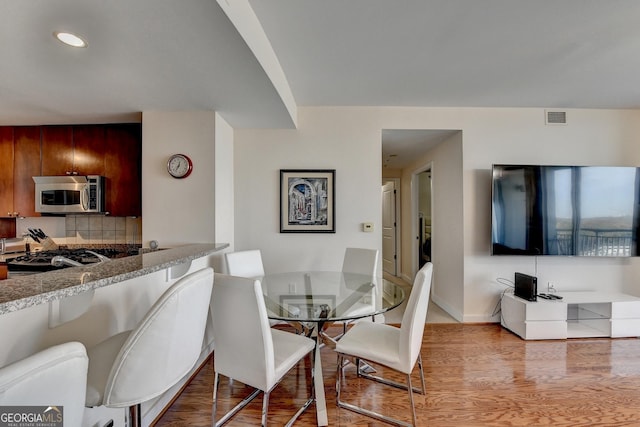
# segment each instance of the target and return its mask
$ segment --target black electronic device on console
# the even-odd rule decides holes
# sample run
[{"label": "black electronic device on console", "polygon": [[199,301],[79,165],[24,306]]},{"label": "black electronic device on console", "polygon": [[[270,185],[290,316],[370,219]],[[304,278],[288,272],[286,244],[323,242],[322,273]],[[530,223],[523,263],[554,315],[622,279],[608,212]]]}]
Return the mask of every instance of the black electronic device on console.
[{"label": "black electronic device on console", "polygon": [[514,295],[520,298],[524,299],[528,301],[537,301],[537,278],[533,276],[528,275],[521,273],[517,272],[515,273],[514,288]]},{"label": "black electronic device on console", "polygon": [[562,300],[563,298],[563,297],[558,295],[552,294],[541,293],[537,295],[540,297],[544,299],[553,300]]}]

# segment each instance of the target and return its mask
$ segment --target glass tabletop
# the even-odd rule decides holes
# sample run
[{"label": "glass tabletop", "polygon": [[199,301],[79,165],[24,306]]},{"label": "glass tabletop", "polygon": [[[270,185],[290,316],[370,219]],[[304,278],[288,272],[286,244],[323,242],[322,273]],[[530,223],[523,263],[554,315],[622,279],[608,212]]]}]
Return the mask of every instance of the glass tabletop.
[{"label": "glass tabletop", "polygon": [[291,272],[265,275],[261,281],[269,318],[277,320],[308,322],[340,321],[361,318],[383,313],[396,307],[401,304],[405,296],[401,287],[383,279],[367,275],[326,271],[307,271],[305,272]]}]

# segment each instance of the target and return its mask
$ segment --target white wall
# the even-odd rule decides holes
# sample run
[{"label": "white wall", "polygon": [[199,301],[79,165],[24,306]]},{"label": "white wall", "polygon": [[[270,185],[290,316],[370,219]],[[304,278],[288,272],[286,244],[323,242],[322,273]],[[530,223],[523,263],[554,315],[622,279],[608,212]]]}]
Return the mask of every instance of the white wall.
[{"label": "white wall", "polygon": [[[463,170],[461,174],[464,190],[452,186],[450,197],[462,197],[463,217],[459,223],[446,225],[447,230],[462,230],[464,238],[455,255],[464,258],[450,285],[456,294],[455,300],[464,300],[463,321],[488,321],[498,299],[504,287],[496,282],[497,277],[512,278],[514,271],[537,274],[541,284],[552,279],[560,290],[581,289],[619,290],[640,296],[640,286],[634,281],[640,271],[640,259],[493,257],[489,255],[490,221],[490,168],[493,163],[522,163],[624,165],[639,165],[640,155],[640,110],[569,110],[567,126],[545,126],[543,109],[425,108],[368,107],[304,107],[299,109],[299,128],[295,130],[235,130],[235,249],[259,248],[263,250],[266,271],[338,268],[345,246],[381,247],[380,227],[381,221],[380,171],[381,167],[381,129],[460,129],[462,133]],[[283,168],[336,168],[337,234],[279,234],[279,171]],[[374,221],[375,233],[361,233],[360,222]]]},{"label": "white wall", "polygon": [[220,184],[215,186],[215,217],[214,221],[215,239],[216,243],[229,243],[229,250],[233,250],[234,240],[234,180],[233,175],[234,171],[233,160],[233,128],[216,112],[215,135],[215,183]]},{"label": "white wall", "polygon": [[505,288],[495,281],[499,276],[513,280],[514,271],[537,275],[539,287],[545,290],[547,282],[552,281],[558,290],[599,290],[620,291],[640,296],[640,285],[636,279],[640,270],[640,258],[629,259],[564,257],[521,257],[515,256],[489,257],[490,237],[490,199],[491,183],[490,168],[493,163],[515,163],[640,166],[640,156],[636,148],[640,142],[640,110],[569,110],[567,126],[546,126],[542,109],[499,109],[495,110],[477,110],[469,114],[464,126],[465,286],[465,321],[485,321],[498,300],[498,293]]},{"label": "white wall", "polygon": [[[338,110],[299,108],[299,130],[236,130],[234,159],[235,171],[235,248],[239,250],[253,248],[261,249],[266,272],[312,269],[328,270],[341,268],[345,248],[351,246],[381,249],[381,130],[375,126],[362,126],[368,115],[355,110],[344,116]],[[336,199],[336,234],[289,233],[279,234],[279,169],[335,169]],[[362,222],[374,222],[374,233],[361,232]]]},{"label": "white wall", "polygon": [[[211,243],[215,241],[215,154],[216,113],[212,111],[198,111],[196,112],[144,112],[142,126],[142,181],[143,245],[147,247],[150,240],[157,240],[161,247],[192,243]],[[167,173],[166,164],[169,157],[177,152],[188,155],[193,160],[193,173],[185,179],[174,179]]]}]

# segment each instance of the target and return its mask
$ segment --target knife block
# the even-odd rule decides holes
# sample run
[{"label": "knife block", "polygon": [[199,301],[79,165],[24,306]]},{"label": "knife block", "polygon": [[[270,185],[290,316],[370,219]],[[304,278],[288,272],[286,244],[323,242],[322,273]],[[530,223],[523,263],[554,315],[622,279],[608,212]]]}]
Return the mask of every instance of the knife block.
[{"label": "knife block", "polygon": [[41,241],[42,251],[55,250],[59,248],[57,244],[49,237],[46,237],[45,239]]}]

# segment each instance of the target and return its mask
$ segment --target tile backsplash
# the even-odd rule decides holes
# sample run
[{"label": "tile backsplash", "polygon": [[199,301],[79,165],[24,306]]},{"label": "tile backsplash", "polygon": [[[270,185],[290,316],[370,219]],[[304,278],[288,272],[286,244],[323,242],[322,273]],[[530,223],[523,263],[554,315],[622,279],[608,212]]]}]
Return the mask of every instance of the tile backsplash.
[{"label": "tile backsplash", "polygon": [[140,244],[142,239],[142,217],[116,217],[97,215],[67,215],[65,218],[66,244],[81,244],[85,243],[96,244],[128,244],[133,245]]},{"label": "tile backsplash", "polygon": [[[116,244],[141,245],[142,241],[142,217],[116,217],[105,215],[84,214],[84,215],[50,216],[17,218],[16,223],[16,237],[27,236],[29,228],[40,229],[58,244],[79,245],[89,244],[106,245]],[[33,244],[37,247],[37,243],[31,242]]]}]

